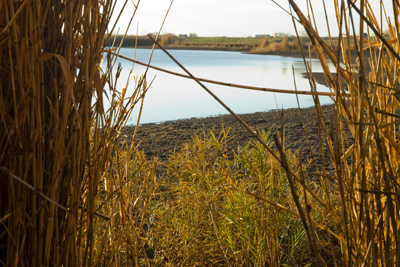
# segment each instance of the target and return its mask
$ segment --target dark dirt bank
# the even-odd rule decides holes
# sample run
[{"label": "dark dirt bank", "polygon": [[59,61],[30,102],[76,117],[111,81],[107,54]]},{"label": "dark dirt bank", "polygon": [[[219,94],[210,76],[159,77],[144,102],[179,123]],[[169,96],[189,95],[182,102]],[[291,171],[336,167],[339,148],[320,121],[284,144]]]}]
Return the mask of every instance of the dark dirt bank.
[{"label": "dark dirt bank", "polygon": [[[138,132],[137,140],[142,140],[141,148],[149,159],[156,157],[162,162],[167,162],[168,156],[175,150],[179,150],[184,143],[191,139],[192,136],[197,135],[208,134],[212,129],[214,134],[219,134],[223,128],[229,129],[229,136],[234,136],[229,147],[229,151],[245,144],[253,138],[241,124],[231,115],[221,115],[216,117],[184,119],[156,124],[144,124],[139,127]],[[300,149],[303,159],[312,159],[312,154],[305,135],[298,109],[293,108],[284,110],[285,126],[285,148],[294,151]],[[260,112],[249,114],[243,114],[239,116],[254,129],[258,131],[280,130],[280,118],[278,110],[269,112]],[[322,160],[321,157],[319,136],[315,108],[310,108],[302,109],[302,113],[307,131],[309,136],[310,144],[316,157],[317,164],[321,165]],[[134,133],[134,126],[126,126],[121,140],[129,143]],[[334,117],[334,105],[323,106],[324,116],[329,126],[329,119]],[[332,173],[334,169],[330,163],[331,162],[326,148],[324,148],[324,154],[328,173]],[[160,166],[160,172],[164,171],[166,167]],[[309,172],[315,172],[315,167],[312,167]]]}]

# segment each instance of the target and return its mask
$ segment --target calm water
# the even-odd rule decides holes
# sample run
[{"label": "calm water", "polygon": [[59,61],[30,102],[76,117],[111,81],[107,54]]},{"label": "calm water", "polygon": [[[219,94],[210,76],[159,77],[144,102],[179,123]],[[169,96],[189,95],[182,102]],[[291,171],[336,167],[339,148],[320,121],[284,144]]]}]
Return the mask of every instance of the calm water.
[{"label": "calm water", "polygon": [[[179,50],[170,50],[171,54],[196,77],[219,81],[252,86],[294,90],[294,79],[292,71],[292,65],[295,70],[295,77],[298,90],[310,90],[308,81],[301,76],[305,71],[303,59],[277,56],[243,54],[239,52]],[[148,81],[155,77],[154,81],[146,96],[142,114],[141,123],[159,122],[184,118],[214,116],[229,113],[222,107],[194,81],[150,69],[148,73]],[[296,95],[271,93],[249,90],[204,83],[210,89],[236,113],[250,113],[264,111],[279,108],[288,108],[297,107]],[[170,70],[174,72],[184,73],[173,61],[160,50],[155,50],[152,58],[151,65]],[[131,68],[133,64],[120,58],[117,63],[121,62],[123,69],[119,85],[123,86]],[[136,53],[136,59],[147,64],[151,49],[138,49]],[[312,96],[299,96],[300,107],[308,107],[313,105]],[[132,75],[139,76],[144,73],[145,67],[135,64]],[[120,54],[133,59],[134,49],[122,48]],[[312,61],[312,70],[316,72],[323,72],[318,61]],[[129,120],[128,124],[136,124],[139,105]],[[320,97],[322,104],[332,103],[329,97]],[[327,87],[318,84],[317,91],[330,91]],[[134,82],[128,88],[128,93],[134,90]]]}]

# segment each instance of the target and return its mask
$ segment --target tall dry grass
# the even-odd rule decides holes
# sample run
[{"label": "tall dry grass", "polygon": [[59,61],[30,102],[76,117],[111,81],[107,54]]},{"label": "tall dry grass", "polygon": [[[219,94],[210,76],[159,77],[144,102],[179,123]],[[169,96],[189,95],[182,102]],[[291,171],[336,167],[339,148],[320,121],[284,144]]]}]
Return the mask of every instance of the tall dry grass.
[{"label": "tall dry grass", "polygon": [[[334,100],[336,113],[328,125],[323,116],[317,95],[314,100],[318,116],[320,134],[323,138],[336,170],[335,176],[330,177],[323,171],[317,174],[321,180],[321,185],[327,184],[329,179],[335,181],[337,193],[325,188],[323,198],[316,197],[305,187],[309,200],[321,204],[329,214],[330,218],[335,224],[342,255],[341,262],[344,266],[396,266],[400,264],[399,213],[398,203],[399,199],[399,177],[398,116],[395,111],[399,108],[398,85],[398,76],[399,44],[397,40],[400,27],[398,20],[399,6],[393,2],[393,24],[387,16],[381,19],[387,22],[390,30],[390,41],[383,37],[382,25],[377,19],[368,1],[359,1],[357,6],[350,1],[334,1],[339,31],[338,50],[332,50],[332,44],[323,42],[314,25],[307,18],[313,17],[312,13],[304,14],[293,0],[289,0],[292,9],[305,29],[322,66],[328,83],[335,94]],[[307,208],[296,202],[297,210],[303,213],[302,220],[307,232],[310,248],[317,257],[319,265],[326,266],[327,260],[321,257],[321,248],[318,244],[318,235],[311,226],[312,220],[307,213]],[[358,54],[356,61],[347,49],[353,36],[361,36],[354,42]],[[286,165],[283,151],[280,147],[282,162],[286,169],[290,183],[302,182],[294,175],[290,176],[290,168]],[[340,196],[340,210],[332,209],[332,197],[336,195]],[[327,65],[327,59],[336,66],[337,78],[333,79],[332,74]],[[350,129],[355,142],[349,142],[345,133],[345,126]],[[307,68],[311,89],[316,90],[315,81]],[[340,78],[344,79],[350,94],[346,94]],[[364,24],[368,31],[368,38],[364,39],[363,30]],[[381,14],[387,15],[384,5],[380,2]],[[297,192],[292,188],[291,192],[295,202]],[[359,30],[353,26],[356,20],[360,23]]]},{"label": "tall dry grass", "polygon": [[[400,193],[399,182],[399,116],[396,112],[399,106],[398,72],[400,56],[398,37],[400,30],[398,18],[400,8],[394,1],[392,6],[394,21],[390,20],[382,3],[380,7],[388,25],[390,38],[383,38],[383,25],[377,19],[368,1],[359,1],[357,6],[350,1],[333,1],[339,30],[338,44],[332,43],[332,37],[326,43],[319,35],[315,24],[308,19],[314,17],[310,8],[304,14],[293,0],[288,1],[299,22],[304,28],[323,69],[328,83],[334,95],[335,115],[327,121],[323,116],[315,81],[305,59],[305,64],[316,108],[321,151],[325,147],[335,168],[335,175],[328,175],[323,167],[314,174],[320,181],[315,185],[310,184],[301,167],[294,166],[293,159],[284,148],[283,137],[274,136],[275,151],[262,135],[257,135],[241,122],[261,143],[262,161],[272,157],[279,163],[283,182],[271,192],[263,189],[267,186],[258,182],[265,178],[267,183],[275,180],[267,175],[274,173],[253,165],[248,169],[243,166],[235,170],[235,164],[242,161],[235,157],[231,166],[223,160],[225,153],[219,142],[215,151],[208,145],[216,141],[205,141],[202,147],[194,144],[171,159],[169,184],[165,185],[165,189],[172,189],[160,206],[154,206],[160,217],[154,216],[155,234],[155,254],[168,263],[177,259],[177,263],[207,265],[238,265],[259,266],[297,263],[322,266],[396,266],[400,264],[399,209],[398,205]],[[264,211],[273,208],[279,214],[300,218],[302,231],[294,231],[296,238],[291,240],[305,240],[310,252],[308,262],[301,262],[303,254],[293,262],[269,261],[278,255],[294,255],[284,246],[285,239],[276,239],[276,233],[265,225],[280,225],[283,221]],[[287,188],[285,201],[282,205],[275,197],[280,188]],[[252,176],[252,171],[257,171],[259,180],[255,182],[246,179]],[[336,79],[327,64],[329,60],[336,68]],[[247,153],[245,159],[257,165],[257,160]],[[355,44],[356,58],[347,48]],[[267,229],[270,242],[263,238],[262,231]],[[364,25],[368,26],[368,39],[363,34]],[[246,188],[254,199],[244,198]],[[288,40],[282,40],[282,49],[287,49]],[[346,127],[350,130],[353,140],[346,135]],[[356,19],[360,26],[358,30],[353,26]],[[168,224],[173,227],[160,234],[162,230],[169,229]],[[304,59],[306,54],[300,45]],[[326,164],[326,159],[322,158],[322,165]],[[232,173],[239,175],[234,179]],[[354,41],[354,36],[361,37]],[[289,257],[279,260],[293,259]],[[230,190],[236,186],[237,190]]]},{"label": "tall dry grass", "polygon": [[[399,42],[400,25],[398,19],[400,7],[393,1],[394,22],[387,18],[390,40],[384,38],[381,24],[376,19],[367,0],[357,4],[333,1],[340,32],[338,44],[324,42],[309,19],[313,14],[304,14],[293,0],[288,0],[293,11],[305,29],[334,94],[335,115],[328,123],[323,116],[312,73],[305,62],[317,112],[321,145],[326,147],[336,170],[335,175],[328,175],[323,168],[317,171],[318,183],[312,183],[308,180],[300,157],[284,149],[284,136],[271,138],[267,134],[250,132],[261,142],[238,150],[231,161],[226,152],[227,134],[197,138],[170,158],[165,180],[157,179],[157,161],[147,161],[135,142],[123,148],[118,147],[117,140],[134,105],[140,102],[148,87],[144,79],[136,79],[136,92],[131,96],[126,96],[126,90],[117,91],[118,79],[121,69],[117,68],[115,80],[111,74],[116,59],[109,54],[105,71],[99,70],[112,2],[98,1],[73,3],[61,1],[43,7],[40,2],[0,2],[0,93],[1,186],[0,191],[0,264],[7,266],[84,266],[165,265],[276,266],[280,265],[357,266],[396,266],[400,264],[399,209],[399,173],[398,116],[395,112],[399,106],[398,82]],[[357,18],[362,26],[368,24],[369,37],[365,39],[352,26]],[[346,49],[357,34],[361,38],[355,41],[358,60]],[[104,89],[111,102],[110,110],[103,109]],[[327,64],[327,59],[333,63],[338,74],[335,80]],[[344,133],[347,126],[355,141],[350,141]],[[285,40],[280,49],[286,49],[290,42]],[[349,91],[345,93],[343,79]],[[364,52],[372,55],[365,59]]]},{"label": "tall dry grass", "polygon": [[[260,149],[252,154],[247,150],[231,161],[224,160],[225,150],[219,139],[196,141],[170,159],[167,184],[160,184],[161,193],[147,195],[151,208],[148,216],[151,229],[146,237],[154,257],[153,262],[160,264],[220,265],[277,266],[281,264],[331,266],[392,266],[400,264],[399,211],[399,179],[398,116],[395,112],[399,106],[398,77],[399,44],[397,37],[400,31],[400,25],[396,18],[393,26],[388,18],[390,41],[383,37],[382,26],[377,21],[367,1],[360,1],[358,8],[351,2],[334,2],[340,32],[337,44],[326,42],[320,37],[313,24],[308,20],[313,14],[303,14],[294,1],[289,0],[292,9],[305,29],[314,51],[321,64],[328,83],[334,94],[335,116],[328,121],[323,116],[315,81],[305,60],[305,64],[316,108],[321,151],[325,146],[335,167],[335,175],[326,174],[325,168],[319,168],[314,175],[319,179],[319,183],[311,184],[307,177],[301,164],[293,164],[294,157],[284,149],[284,137],[279,138],[274,134],[275,151],[265,136],[255,134],[242,120],[241,122],[260,142]],[[359,20],[360,30],[367,23],[370,36],[364,40],[363,34],[358,34],[353,26],[355,18]],[[336,68],[337,75],[335,80],[327,63],[328,59]],[[275,184],[274,172],[269,167],[279,169],[279,183]],[[357,59],[347,48],[353,43],[357,51]],[[275,196],[281,189],[286,193],[283,199]],[[395,19],[400,11],[396,4],[393,8]],[[287,38],[280,43],[285,50],[289,43]],[[291,225],[286,231],[279,232],[280,226]],[[351,131],[353,142],[346,134],[346,127]],[[206,87],[196,80],[222,104]],[[360,40],[353,40],[354,36],[360,36]],[[326,159],[322,158],[322,165],[326,164]],[[305,59],[306,54],[300,45]]]},{"label": "tall dry grass", "polygon": [[[141,243],[139,235],[130,240],[124,240],[116,231],[128,226],[116,218],[115,209],[119,202],[112,198],[118,196],[115,171],[117,141],[134,105],[140,100],[147,88],[145,79],[137,79],[136,89],[132,96],[125,95],[127,90],[117,91],[121,68],[112,74],[115,57],[108,56],[105,69],[100,68],[104,51],[103,41],[112,42],[107,32],[115,1],[32,1],[0,1],[0,113],[2,119],[0,125],[0,185],[0,266],[93,266],[102,263],[107,266],[126,263],[126,255],[122,255],[121,246],[129,243],[132,258],[137,261]],[[108,196],[107,205],[100,206],[100,196]],[[109,98],[111,105],[109,110],[104,109],[105,96]]]}]

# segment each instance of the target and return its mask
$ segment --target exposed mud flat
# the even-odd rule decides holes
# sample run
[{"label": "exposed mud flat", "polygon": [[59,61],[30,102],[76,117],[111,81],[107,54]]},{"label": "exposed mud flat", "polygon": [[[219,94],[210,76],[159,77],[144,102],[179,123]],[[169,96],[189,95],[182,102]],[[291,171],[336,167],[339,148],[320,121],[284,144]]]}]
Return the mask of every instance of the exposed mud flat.
[{"label": "exposed mud flat", "polygon": [[[231,152],[227,155],[232,156],[232,151],[245,144],[254,138],[232,115],[221,115],[213,117],[184,119],[173,121],[169,121],[158,124],[141,124],[138,130],[137,141],[142,141],[140,148],[143,149],[148,159],[152,159],[156,156],[160,162],[167,162],[169,155],[174,151],[179,151],[183,144],[191,140],[191,136],[209,134],[212,129],[216,137],[224,129],[229,131],[229,136],[233,137],[227,149]],[[322,161],[320,147],[320,137],[318,131],[318,122],[314,106],[301,110],[304,122],[304,127],[300,116],[299,109],[294,108],[284,110],[285,140],[285,148],[294,151],[300,150],[300,152],[304,161],[312,159],[311,149],[312,149],[317,163],[321,168]],[[240,117],[251,127],[257,131],[280,131],[281,125],[279,112],[274,110],[269,112],[260,112],[248,114],[241,114]],[[334,120],[334,105],[325,105],[323,110],[326,123],[330,128],[330,119]],[[126,141],[129,145],[134,134],[135,126],[126,126],[120,140]],[[328,173],[332,173],[334,170],[328,152],[326,148],[324,139],[322,139],[325,163]],[[310,145],[308,144],[304,129],[306,129],[309,137]],[[311,167],[308,172],[315,172],[315,167]],[[165,166],[160,166],[159,172],[165,170]],[[349,132],[347,136],[351,139]]]}]

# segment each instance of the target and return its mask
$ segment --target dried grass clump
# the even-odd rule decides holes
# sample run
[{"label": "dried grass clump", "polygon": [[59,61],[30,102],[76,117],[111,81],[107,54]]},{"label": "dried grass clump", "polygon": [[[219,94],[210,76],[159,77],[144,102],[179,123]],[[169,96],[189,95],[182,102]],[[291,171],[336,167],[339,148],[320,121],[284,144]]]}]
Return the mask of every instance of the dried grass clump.
[{"label": "dried grass clump", "polygon": [[[148,254],[152,255],[151,262],[156,265],[215,266],[237,266],[241,265],[254,266],[281,266],[281,264],[296,264],[305,265],[314,258],[308,248],[304,230],[290,195],[290,189],[284,169],[279,164],[259,143],[251,142],[235,151],[233,157],[229,158],[227,148],[229,138],[227,132],[222,132],[218,137],[211,133],[204,136],[196,136],[182,147],[180,151],[172,154],[167,165],[168,172],[162,181],[150,183],[146,180],[136,179],[129,183],[140,189],[140,182],[145,189],[142,202],[147,203],[145,217],[140,217],[139,224],[145,225],[146,231],[141,233],[148,241]],[[310,208],[314,211],[313,215],[314,223],[319,224],[324,223],[329,224],[329,215],[320,213],[321,207],[310,202]],[[289,165],[300,175],[302,167],[297,156],[288,152]],[[320,246],[329,246],[329,238],[320,230],[321,234]],[[270,133],[259,133],[267,143],[271,144]],[[261,194],[272,203],[264,203],[258,198]],[[134,172],[136,164],[131,164],[129,172]],[[288,208],[283,212],[278,206]],[[301,185],[297,183],[296,188],[301,189]],[[138,227],[140,233],[142,228]]]},{"label": "dried grass clump", "polygon": [[172,45],[185,42],[185,38],[177,36],[178,35],[172,34],[163,34],[161,37],[160,44],[164,46]]},{"label": "dried grass clump", "polygon": [[265,36],[262,41],[261,43],[261,47],[263,48],[267,47],[270,43],[270,40],[268,36]]},{"label": "dried grass clump", "polygon": [[260,45],[251,49],[249,53],[266,53],[277,52],[294,51],[298,51],[300,50],[300,46],[298,42],[296,41],[289,41],[288,36],[284,36],[280,42],[272,42],[270,41],[268,36],[265,36],[262,41]]}]

